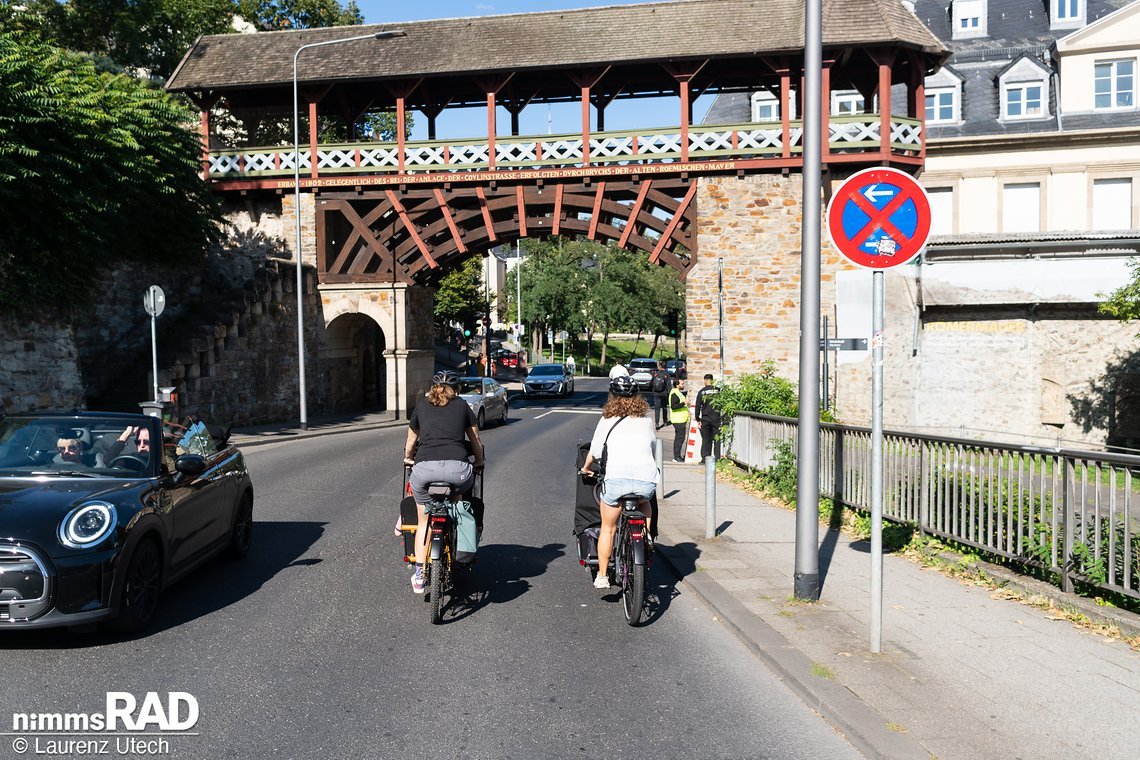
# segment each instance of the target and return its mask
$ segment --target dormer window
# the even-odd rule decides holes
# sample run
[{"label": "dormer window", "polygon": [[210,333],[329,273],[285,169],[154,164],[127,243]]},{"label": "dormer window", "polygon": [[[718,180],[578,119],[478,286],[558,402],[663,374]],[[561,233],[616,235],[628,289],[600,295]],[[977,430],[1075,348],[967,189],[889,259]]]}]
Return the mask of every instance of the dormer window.
[{"label": "dormer window", "polygon": [[831,115],[850,115],[861,114],[865,112],[865,99],[858,91],[852,90],[835,91],[831,95]]},{"label": "dormer window", "polygon": [[1001,109],[1001,120],[1006,121],[1040,119],[1049,118],[1049,83],[1050,71],[1038,60],[1032,56],[1023,54],[1000,73],[998,77]]},{"label": "dormer window", "polygon": [[[760,90],[752,95],[751,101],[753,122],[777,122],[781,120],[780,101],[778,97],[768,90]],[[794,99],[789,101],[789,119],[795,119]]]},{"label": "dormer window", "polygon": [[1004,118],[1009,119],[1018,119],[1039,118],[1043,115],[1042,93],[1043,89],[1041,83],[1012,83],[1005,88]]},{"label": "dormer window", "polygon": [[1086,14],[1086,0],[1050,0],[1051,12],[1050,25],[1051,29],[1068,29],[1077,28],[1085,24]]},{"label": "dormer window", "polygon": [[952,35],[954,39],[962,39],[987,36],[987,0],[955,0],[952,4]]},{"label": "dormer window", "polygon": [[962,107],[963,77],[949,64],[941,68],[939,72],[925,79],[925,119],[927,124],[933,126],[962,123]]}]

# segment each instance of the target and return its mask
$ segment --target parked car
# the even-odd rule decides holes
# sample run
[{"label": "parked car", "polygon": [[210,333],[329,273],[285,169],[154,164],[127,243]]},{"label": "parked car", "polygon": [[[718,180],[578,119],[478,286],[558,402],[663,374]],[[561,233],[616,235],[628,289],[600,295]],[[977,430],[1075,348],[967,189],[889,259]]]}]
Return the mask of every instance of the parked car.
[{"label": "parked car", "polygon": [[459,396],[466,401],[476,416],[479,429],[483,429],[488,420],[496,420],[501,424],[506,424],[508,419],[508,395],[506,389],[492,378],[470,377],[461,377],[460,382]]},{"label": "parked car", "polygon": [[564,364],[534,364],[523,383],[524,395],[529,396],[548,394],[565,396],[574,392],[574,379]]},{"label": "parked car", "polygon": [[492,352],[492,359],[501,366],[507,368],[517,368],[518,362],[518,357],[517,353],[508,349],[501,348]]},{"label": "parked car", "polygon": [[666,372],[672,377],[680,379],[685,379],[687,373],[685,361],[677,359],[666,360]]},{"label": "parked car", "polygon": [[635,358],[630,360],[627,368],[630,375],[637,384],[639,391],[646,392],[650,390],[653,379],[658,373],[658,361],[650,358]]},{"label": "parked car", "polygon": [[220,552],[237,559],[248,552],[252,537],[253,488],[241,452],[228,443],[228,433],[215,434],[201,421],[177,428],[145,414],[87,413],[12,415],[0,420],[0,514],[4,519],[0,542],[0,631],[106,623],[123,632],[139,631],[152,621],[163,589]]}]

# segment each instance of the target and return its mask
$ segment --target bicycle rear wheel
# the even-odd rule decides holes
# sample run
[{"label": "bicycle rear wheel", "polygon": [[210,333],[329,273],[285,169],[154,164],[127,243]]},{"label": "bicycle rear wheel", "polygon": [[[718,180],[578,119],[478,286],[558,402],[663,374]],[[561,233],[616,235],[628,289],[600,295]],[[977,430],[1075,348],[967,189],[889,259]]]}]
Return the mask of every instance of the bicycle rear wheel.
[{"label": "bicycle rear wheel", "polygon": [[628,624],[632,626],[638,625],[642,620],[644,608],[645,588],[645,565],[634,564],[632,538],[627,536],[622,545],[623,562],[624,568],[620,578],[622,591],[624,613]]},{"label": "bicycle rear wheel", "polygon": [[442,601],[448,557],[445,555],[437,562],[431,564],[430,599],[430,619],[433,624],[438,624],[442,616]]}]

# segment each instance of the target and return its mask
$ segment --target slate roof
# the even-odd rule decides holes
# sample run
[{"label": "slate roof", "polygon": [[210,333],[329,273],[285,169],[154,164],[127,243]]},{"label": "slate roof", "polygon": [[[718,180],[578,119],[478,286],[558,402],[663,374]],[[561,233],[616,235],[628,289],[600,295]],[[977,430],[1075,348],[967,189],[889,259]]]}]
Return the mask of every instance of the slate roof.
[{"label": "slate roof", "polygon": [[[198,39],[165,85],[171,91],[225,90],[291,84],[293,55],[302,44],[399,28],[408,36],[380,41],[367,40],[312,49],[305,52],[301,81],[370,81],[581,67],[596,65],[754,56],[758,54],[798,53],[803,50],[804,0],[678,0],[622,6],[251,34],[209,35]],[[895,0],[824,0],[824,46],[845,47],[885,45],[910,48],[941,58],[948,52],[945,46]]]},{"label": "slate roof", "polygon": [[[1050,84],[1049,118],[1000,121],[1000,89],[998,77],[1013,62],[1026,53],[1048,66],[1048,50],[1055,40],[1072,33],[1073,29],[1051,31],[1043,0],[988,0],[987,36],[953,41],[950,20],[950,0],[917,0],[915,8],[916,16],[953,51],[946,63],[964,78],[962,86],[962,124],[927,124],[929,139],[960,137],[1016,135],[1056,132],[1060,130],[1087,130],[1140,125],[1140,111],[1062,115],[1058,124],[1055,86]],[[734,92],[717,96],[704,122],[725,124],[747,122],[751,117],[750,98]],[[1086,25],[1130,4],[1136,0],[1087,0]],[[897,87],[892,90],[892,100],[899,103],[906,92]]]}]

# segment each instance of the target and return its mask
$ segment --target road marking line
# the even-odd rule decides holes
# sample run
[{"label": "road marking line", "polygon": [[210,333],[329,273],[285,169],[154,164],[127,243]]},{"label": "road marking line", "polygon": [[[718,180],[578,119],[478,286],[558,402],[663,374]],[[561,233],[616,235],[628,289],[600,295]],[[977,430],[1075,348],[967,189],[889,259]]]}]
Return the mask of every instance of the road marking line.
[{"label": "road marking line", "polygon": [[552,409],[541,414],[534,418],[539,420],[547,415],[598,415],[602,414],[601,408],[594,412],[588,409]]}]

